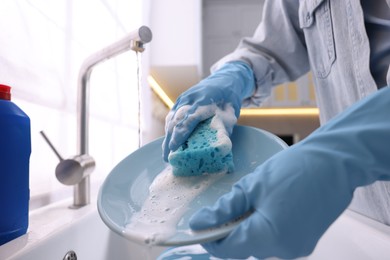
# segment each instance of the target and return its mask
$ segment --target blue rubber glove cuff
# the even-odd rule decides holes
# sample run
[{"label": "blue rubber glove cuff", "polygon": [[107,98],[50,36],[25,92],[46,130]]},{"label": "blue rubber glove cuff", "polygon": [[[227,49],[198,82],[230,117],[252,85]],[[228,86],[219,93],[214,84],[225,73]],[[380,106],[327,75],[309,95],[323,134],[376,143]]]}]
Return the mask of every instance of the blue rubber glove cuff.
[{"label": "blue rubber glove cuff", "polygon": [[352,199],[355,188],[373,183],[378,180],[390,180],[390,88],[386,87],[367,98],[357,103],[297,144],[279,153],[261,165],[252,173],[243,178],[233,186],[232,191],[220,198],[212,208],[205,208],[194,214],[189,223],[192,229],[200,230],[222,225],[249,212],[254,212],[224,239],[203,245],[205,249],[213,255],[223,258],[245,258],[251,256],[260,258],[277,257],[290,259],[310,254],[325,231],[348,206]]},{"label": "blue rubber glove cuff", "polygon": [[166,162],[170,151],[174,151],[187,140],[189,136],[197,125],[200,122],[215,115],[218,110],[226,111],[226,115],[231,114],[235,119],[227,118],[230,116],[225,116],[225,127],[230,135],[234,125],[239,117],[242,101],[252,95],[255,89],[255,80],[253,71],[246,63],[239,61],[227,63],[214,73],[186,91],[179,96],[175,104],[166,118],[166,135],[163,144],[163,157]]}]

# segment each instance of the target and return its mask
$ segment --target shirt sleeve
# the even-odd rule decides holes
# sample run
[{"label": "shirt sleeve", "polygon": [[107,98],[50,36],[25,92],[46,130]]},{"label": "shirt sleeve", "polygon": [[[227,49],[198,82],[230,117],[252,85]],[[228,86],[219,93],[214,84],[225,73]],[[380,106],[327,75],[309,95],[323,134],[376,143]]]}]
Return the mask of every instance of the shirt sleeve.
[{"label": "shirt sleeve", "polygon": [[302,31],[299,26],[298,12],[299,4],[299,0],[292,0],[288,1],[280,0],[266,0],[263,9],[262,19],[253,36],[242,39],[234,52],[226,56],[216,63],[210,70],[215,71],[227,62],[238,61],[246,62],[252,69],[254,73],[256,82],[256,87],[252,96],[243,101],[243,106],[259,106],[271,93],[272,87],[285,82],[292,81],[303,75],[309,71],[309,65],[308,56],[304,40],[304,36]]}]

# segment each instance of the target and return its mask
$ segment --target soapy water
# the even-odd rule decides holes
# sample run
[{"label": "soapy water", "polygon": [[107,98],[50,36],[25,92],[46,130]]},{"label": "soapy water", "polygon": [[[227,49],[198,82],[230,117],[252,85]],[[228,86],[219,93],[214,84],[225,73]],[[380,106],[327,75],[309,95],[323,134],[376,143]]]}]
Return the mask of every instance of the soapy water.
[{"label": "soapy water", "polygon": [[162,172],[158,174],[149,187],[149,193],[140,210],[134,213],[123,231],[123,235],[129,239],[136,241],[142,244],[153,245],[157,245],[162,244],[177,232],[177,227],[180,223],[190,204],[200,194],[219,179],[225,175],[225,173],[211,174],[189,177],[177,177],[173,175],[171,166],[167,166]]}]

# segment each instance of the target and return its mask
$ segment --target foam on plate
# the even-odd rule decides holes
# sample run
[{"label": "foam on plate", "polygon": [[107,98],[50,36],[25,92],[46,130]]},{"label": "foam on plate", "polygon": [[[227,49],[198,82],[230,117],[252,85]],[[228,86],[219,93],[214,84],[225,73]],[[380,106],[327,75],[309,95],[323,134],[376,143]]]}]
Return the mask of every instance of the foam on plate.
[{"label": "foam on plate", "polygon": [[125,237],[128,237],[142,244],[157,245],[167,240],[176,233],[176,228],[188,208],[189,204],[202,192],[206,189],[213,183],[223,176],[223,174],[215,174],[206,176],[190,177],[177,177],[172,174],[172,168],[169,166],[160,173],[155,178],[149,188],[149,194],[139,211],[134,213],[123,231]]}]

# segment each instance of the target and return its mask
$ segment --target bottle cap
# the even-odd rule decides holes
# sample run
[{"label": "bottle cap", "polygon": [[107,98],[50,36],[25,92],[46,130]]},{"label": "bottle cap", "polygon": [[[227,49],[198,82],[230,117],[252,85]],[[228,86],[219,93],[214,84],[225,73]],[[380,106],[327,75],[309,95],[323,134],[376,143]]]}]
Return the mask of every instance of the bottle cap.
[{"label": "bottle cap", "polygon": [[0,99],[5,100],[11,100],[11,87],[6,85],[0,84]]}]

